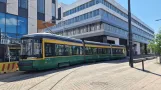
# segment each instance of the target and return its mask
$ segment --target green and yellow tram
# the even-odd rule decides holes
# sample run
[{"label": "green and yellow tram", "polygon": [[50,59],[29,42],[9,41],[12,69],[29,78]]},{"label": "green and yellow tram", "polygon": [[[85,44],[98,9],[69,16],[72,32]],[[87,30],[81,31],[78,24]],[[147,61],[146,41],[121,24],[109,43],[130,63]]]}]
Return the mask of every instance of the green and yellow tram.
[{"label": "green and yellow tram", "polygon": [[26,35],[22,37],[21,54],[21,59],[19,62],[19,69],[22,71],[24,71],[41,70],[52,69],[67,66],[83,63],[86,63],[100,61],[114,59],[120,59],[125,57],[126,55],[126,51],[124,46],[117,45],[113,45],[102,43],[86,41],[81,41],[83,40],[76,39],[60,36],[55,35],[47,33],[37,33],[39,34],[34,34]]}]

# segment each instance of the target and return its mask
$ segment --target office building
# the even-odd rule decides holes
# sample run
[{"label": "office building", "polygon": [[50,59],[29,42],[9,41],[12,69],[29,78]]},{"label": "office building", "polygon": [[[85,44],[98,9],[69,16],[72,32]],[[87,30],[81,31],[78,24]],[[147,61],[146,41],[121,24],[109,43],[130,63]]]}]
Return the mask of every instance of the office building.
[{"label": "office building", "polygon": [[[52,31],[57,34],[65,36],[73,37],[74,38],[83,39],[91,41],[102,42],[113,44],[121,45],[125,45],[127,48],[127,52],[128,50],[128,11],[119,4],[114,0],[77,0],[77,1],[70,5],[62,4],[64,3],[59,4],[58,9],[58,18],[61,19],[57,24],[56,26],[51,27]],[[132,22],[133,42],[133,49],[135,55],[143,54],[147,54],[147,45],[154,37],[154,30],[138,18],[136,16],[132,15]]]},{"label": "office building", "polygon": [[51,22],[54,23],[55,23],[57,10],[56,11],[57,5],[57,0],[0,0],[0,30],[1,44],[12,44],[19,43],[20,38],[24,35],[34,33],[41,32],[42,29],[46,27],[42,24],[46,24],[48,26],[52,26]]}]

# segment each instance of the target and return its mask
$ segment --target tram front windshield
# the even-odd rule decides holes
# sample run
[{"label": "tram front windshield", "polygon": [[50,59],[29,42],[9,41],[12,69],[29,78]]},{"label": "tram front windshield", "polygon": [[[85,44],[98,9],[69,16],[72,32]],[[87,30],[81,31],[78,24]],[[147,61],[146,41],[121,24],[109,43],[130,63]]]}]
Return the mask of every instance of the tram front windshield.
[{"label": "tram front windshield", "polygon": [[21,59],[36,58],[41,58],[42,56],[42,51],[41,40],[37,39],[22,39],[21,52]]}]

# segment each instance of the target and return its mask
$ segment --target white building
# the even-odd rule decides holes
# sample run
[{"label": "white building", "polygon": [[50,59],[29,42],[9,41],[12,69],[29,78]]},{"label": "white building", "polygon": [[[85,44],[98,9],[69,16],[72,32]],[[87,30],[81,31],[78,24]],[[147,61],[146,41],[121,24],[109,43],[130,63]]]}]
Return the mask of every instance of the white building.
[{"label": "white building", "polygon": [[[114,0],[77,0],[77,1],[70,5],[66,5],[62,3],[60,5],[59,3],[58,14],[58,18],[62,20],[56,25],[57,26],[52,27],[53,32],[57,34],[76,38],[88,40],[93,41],[109,43],[113,44],[124,45],[129,46],[127,45],[128,33],[128,11],[119,4]],[[135,55],[136,54],[146,54],[147,52],[147,45],[149,42],[150,39],[151,41],[154,37],[154,30],[147,25],[139,19],[136,16],[132,15],[132,26],[134,46],[133,46]]]},{"label": "white building", "polygon": [[[4,38],[1,38],[3,42],[1,43],[5,44],[9,44],[4,42],[8,42],[8,38],[6,37],[12,37],[13,40],[10,41],[16,40],[19,40],[23,35],[28,34],[34,33],[41,32],[41,29],[46,28],[43,24],[43,22],[47,22],[51,21],[54,23],[55,23],[57,12],[57,0],[0,0],[0,32],[2,33],[3,37]],[[46,23],[48,26],[52,26],[54,24]]]}]

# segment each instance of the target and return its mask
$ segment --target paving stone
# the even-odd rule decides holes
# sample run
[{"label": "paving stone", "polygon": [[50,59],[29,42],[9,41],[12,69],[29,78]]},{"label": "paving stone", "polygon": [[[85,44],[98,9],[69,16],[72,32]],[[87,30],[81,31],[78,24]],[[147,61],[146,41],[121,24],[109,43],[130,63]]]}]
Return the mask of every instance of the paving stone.
[{"label": "paving stone", "polygon": [[140,63],[133,64],[135,68],[130,68],[128,63],[126,59],[124,60],[112,61],[96,63],[97,64],[88,64],[84,65],[62,70],[53,70],[49,71],[30,74],[24,74],[3,80],[0,80],[0,90],[160,90],[161,88],[161,65],[157,64],[156,65],[156,60],[151,60],[145,61],[145,70],[147,71],[142,71],[142,64]]}]

